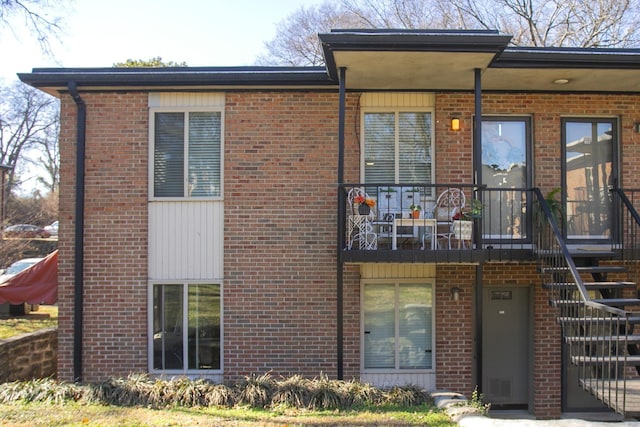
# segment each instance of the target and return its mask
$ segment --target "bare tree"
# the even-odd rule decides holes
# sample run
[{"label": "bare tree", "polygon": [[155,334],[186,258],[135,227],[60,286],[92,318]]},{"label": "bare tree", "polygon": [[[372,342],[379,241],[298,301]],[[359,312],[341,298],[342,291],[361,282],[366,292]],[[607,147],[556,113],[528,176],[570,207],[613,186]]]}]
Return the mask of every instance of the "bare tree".
[{"label": "bare tree", "polygon": [[[58,100],[36,89],[21,83],[17,83],[12,86],[3,89],[0,95],[0,164],[9,168],[6,187],[8,194],[17,184],[16,179],[18,170],[25,167],[28,162],[23,155],[27,150],[38,149],[44,146],[50,147],[54,146],[57,152],[57,128],[59,124],[58,109]],[[52,143],[50,139],[56,139],[56,144]]]},{"label": "bare tree", "polygon": [[56,116],[52,125],[43,130],[42,138],[38,138],[36,147],[38,154],[34,161],[36,168],[42,171],[44,175],[40,175],[36,179],[42,186],[47,194],[57,197],[59,185],[59,178],[60,166],[58,138],[59,134],[59,113],[56,108],[55,114]]},{"label": "bare tree", "polygon": [[62,5],[66,4],[68,0],[0,0],[0,30],[8,29],[13,32],[14,36],[19,39],[20,35],[18,29],[26,28],[28,32],[35,37],[42,51],[48,54],[51,54],[51,37],[56,37],[61,30],[61,17],[51,15],[50,12],[54,11],[59,12]]},{"label": "bare tree", "polygon": [[256,65],[286,65],[290,66],[315,65],[322,65],[324,61],[320,45],[318,41],[317,34],[321,32],[326,32],[333,28],[355,28],[362,27],[358,19],[333,2],[328,1],[318,6],[312,6],[299,9],[287,18],[278,24],[277,35],[272,41],[265,43],[268,53],[267,55],[259,55],[256,61]]},{"label": "bare tree", "polygon": [[634,29],[640,24],[640,8],[637,3],[631,0],[460,0],[452,4],[459,18],[469,28],[476,27],[498,29],[507,34],[513,35],[512,44],[517,46],[560,47],[637,47],[640,41]]},{"label": "bare tree", "polygon": [[640,47],[640,37],[634,29],[640,27],[640,4],[634,0],[457,0],[453,2],[449,0],[342,0],[338,3],[329,0],[319,5],[300,9],[279,23],[276,37],[265,45],[268,54],[258,56],[257,65],[321,65],[324,61],[316,34],[334,29],[367,28],[422,29],[489,29],[513,36],[511,44],[516,46],[563,47]]}]

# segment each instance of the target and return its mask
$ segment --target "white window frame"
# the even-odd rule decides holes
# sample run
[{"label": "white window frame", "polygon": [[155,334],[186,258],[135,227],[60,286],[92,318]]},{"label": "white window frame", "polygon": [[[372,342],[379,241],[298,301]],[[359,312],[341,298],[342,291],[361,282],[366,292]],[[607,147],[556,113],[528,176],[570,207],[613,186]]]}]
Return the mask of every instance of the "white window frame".
[{"label": "white window frame", "polygon": [[[361,282],[360,297],[361,304],[360,317],[360,359],[361,373],[366,374],[402,374],[425,373],[435,373],[436,369],[436,304],[435,291],[436,283],[434,278],[421,278],[419,279],[370,279]],[[423,285],[431,285],[432,314],[431,321],[431,368],[399,368],[399,342],[398,338],[399,334],[399,297],[398,299],[399,286],[404,284]],[[386,284],[395,286],[395,297],[393,302],[395,315],[395,348],[394,350],[395,368],[365,368],[365,312],[364,308],[365,286],[374,284]]]},{"label": "white window frame", "polygon": [[431,143],[429,156],[431,157],[431,184],[435,183],[435,172],[436,168],[434,148],[435,148],[435,108],[405,107],[364,107],[361,112],[361,145],[360,149],[361,157],[360,162],[361,182],[365,183],[365,169],[366,165],[365,152],[366,141],[365,114],[385,114],[394,113],[395,116],[394,121],[394,177],[395,183],[399,183],[400,177],[400,158],[399,154],[400,148],[400,113],[429,113],[431,117],[431,132],[430,137]]},{"label": "white window frame", "polygon": [[[208,377],[217,381],[221,381],[224,370],[224,312],[223,285],[220,281],[210,280],[191,281],[187,280],[158,280],[158,281],[148,281],[148,370],[150,374],[159,375],[193,375],[199,378]],[[182,315],[182,325],[188,325],[188,289],[192,285],[217,285],[220,289],[220,330],[219,334],[220,358],[220,369],[188,369],[188,361],[183,364],[183,369],[154,369],[154,286],[160,285],[177,285],[182,286],[182,297],[183,304]],[[188,353],[188,327],[182,329],[183,349],[183,353]]]},{"label": "white window frame", "polygon": [[[224,107],[152,107],[149,111],[149,189],[149,200],[174,201],[185,201],[192,200],[196,201],[211,200],[223,200],[224,190],[224,148],[225,120]],[[221,121],[220,128],[220,196],[188,196],[188,175],[184,172],[184,194],[180,197],[155,197],[155,161],[154,157],[155,149],[155,117],[156,113],[184,113],[186,122],[190,113],[219,112]],[[185,126],[185,133],[183,141],[184,145],[184,161],[183,172],[188,170],[188,126]]]}]

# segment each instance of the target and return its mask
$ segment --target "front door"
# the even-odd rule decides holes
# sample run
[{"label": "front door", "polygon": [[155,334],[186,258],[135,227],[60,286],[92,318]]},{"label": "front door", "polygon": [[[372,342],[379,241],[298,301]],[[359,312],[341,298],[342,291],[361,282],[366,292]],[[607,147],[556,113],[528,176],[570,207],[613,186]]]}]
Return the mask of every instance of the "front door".
[{"label": "front door", "polygon": [[488,214],[483,219],[485,223],[483,229],[485,233],[483,237],[486,242],[505,239],[527,239],[529,231],[529,227],[526,212],[526,199],[522,197],[521,189],[530,187],[531,179],[530,162],[530,148],[531,122],[528,117],[483,117],[482,123],[480,184],[494,190],[482,193],[484,209]]},{"label": "front door", "polygon": [[495,406],[524,406],[528,404],[529,373],[529,356],[530,352],[529,343],[529,288],[523,287],[487,287],[483,289],[482,356],[482,390],[485,401]]},{"label": "front door", "polygon": [[563,197],[566,215],[566,237],[570,243],[591,242],[605,242],[611,238],[612,203],[610,189],[616,180],[617,168],[615,152],[617,135],[615,119],[564,118],[562,122],[563,159],[564,169],[562,186],[564,190]]}]

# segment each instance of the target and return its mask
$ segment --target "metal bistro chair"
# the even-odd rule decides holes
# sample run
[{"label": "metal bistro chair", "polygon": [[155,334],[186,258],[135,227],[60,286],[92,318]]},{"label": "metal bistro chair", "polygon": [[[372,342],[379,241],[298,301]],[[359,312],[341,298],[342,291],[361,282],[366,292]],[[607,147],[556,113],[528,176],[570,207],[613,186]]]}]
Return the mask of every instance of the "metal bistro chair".
[{"label": "metal bistro chair", "polygon": [[441,192],[436,201],[433,212],[433,216],[437,221],[437,229],[436,238],[440,248],[440,240],[445,240],[450,250],[450,244],[453,232],[452,228],[453,222],[453,216],[462,211],[466,203],[466,197],[463,191],[458,188],[448,188]]},{"label": "metal bistro chair", "polygon": [[358,241],[358,249],[363,250],[373,250],[377,249],[377,235],[374,231],[373,222],[376,216],[374,208],[370,208],[368,213],[364,214],[359,212],[358,207],[355,202],[356,198],[361,197],[365,200],[369,198],[362,187],[354,187],[348,193],[347,199],[349,206],[347,229],[346,237],[347,241],[347,248],[351,250],[355,242]]}]

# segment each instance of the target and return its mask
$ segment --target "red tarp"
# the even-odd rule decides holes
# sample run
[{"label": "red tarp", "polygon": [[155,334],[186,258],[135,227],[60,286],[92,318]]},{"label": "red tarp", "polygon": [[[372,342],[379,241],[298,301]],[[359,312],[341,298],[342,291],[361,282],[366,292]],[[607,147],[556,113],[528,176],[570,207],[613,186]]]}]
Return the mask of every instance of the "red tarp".
[{"label": "red tarp", "polygon": [[57,297],[58,277],[57,273],[58,255],[58,249],[37,263],[20,272],[6,281],[0,284],[0,303],[20,304],[24,303],[35,304],[53,304],[57,302]]}]

